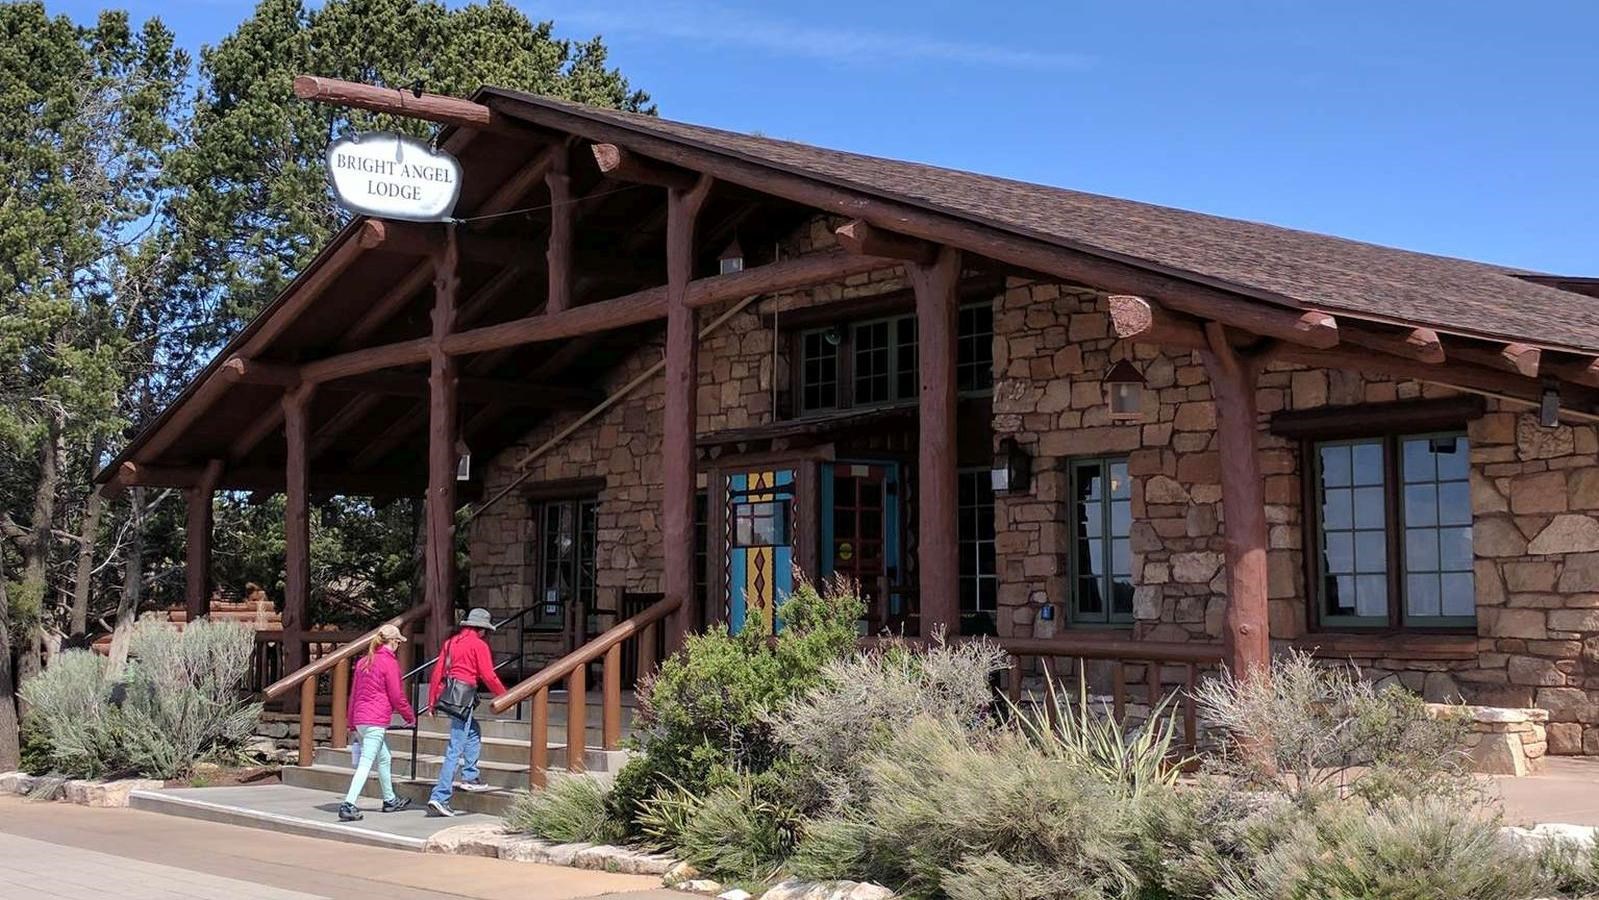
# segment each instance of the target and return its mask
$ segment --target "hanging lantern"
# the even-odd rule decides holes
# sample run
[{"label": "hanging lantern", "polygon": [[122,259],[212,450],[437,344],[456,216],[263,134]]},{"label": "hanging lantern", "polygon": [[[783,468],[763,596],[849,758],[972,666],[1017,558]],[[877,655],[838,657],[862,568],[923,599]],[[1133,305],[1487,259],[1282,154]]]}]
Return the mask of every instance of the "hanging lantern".
[{"label": "hanging lantern", "polygon": [[1110,419],[1114,421],[1134,421],[1143,417],[1143,389],[1146,382],[1138,368],[1127,359],[1116,361],[1106,372],[1102,380],[1105,387]]},{"label": "hanging lantern", "polygon": [[1541,396],[1541,401],[1539,409],[1539,421],[1541,426],[1545,428],[1554,428],[1559,425],[1560,397],[1558,388],[1551,386],[1546,386]]},{"label": "hanging lantern", "polygon": [[1007,437],[1000,441],[991,472],[991,488],[996,493],[1019,493],[1027,491],[1030,486],[1032,459],[1013,438]]},{"label": "hanging lantern", "polygon": [[458,439],[455,445],[455,450],[458,462],[457,461],[456,481],[469,481],[471,476],[471,453],[464,439]]},{"label": "hanging lantern", "polygon": [[724,275],[744,271],[744,254],[736,235],[733,240],[721,254],[719,258],[718,273]]}]

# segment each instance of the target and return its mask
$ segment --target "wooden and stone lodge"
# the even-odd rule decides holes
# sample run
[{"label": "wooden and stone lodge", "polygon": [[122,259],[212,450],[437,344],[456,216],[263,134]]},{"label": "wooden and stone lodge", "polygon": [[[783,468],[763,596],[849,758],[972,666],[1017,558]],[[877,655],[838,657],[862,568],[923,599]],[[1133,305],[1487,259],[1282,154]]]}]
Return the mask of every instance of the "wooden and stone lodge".
[{"label": "wooden and stone lodge", "polygon": [[[1251,672],[1276,648],[1299,647],[1440,699],[1548,711],[1548,752],[1599,754],[1599,279],[1543,274],[573,104],[489,87],[463,100],[301,77],[300,97],[433,120],[464,174],[452,225],[354,219],[99,476],[109,491],[150,484],[189,492],[188,597],[204,610],[212,491],[287,492],[286,672],[307,661],[308,505],[319,495],[426,496],[426,596],[403,619],[435,641],[465,604],[520,618],[496,635],[500,651],[536,661],[506,704],[531,699],[535,724],[557,688],[582,705],[590,667],[603,668],[606,744],[614,743],[611,703],[622,682],[694,630],[773,608],[802,574],[856,578],[870,609],[862,633],[995,635],[1029,672],[1036,662],[1091,660],[1120,707],[1131,684],[1154,695],[1220,663]],[[334,653],[272,687],[279,693],[338,662]],[[471,559],[466,585],[456,585],[455,542]]]}]

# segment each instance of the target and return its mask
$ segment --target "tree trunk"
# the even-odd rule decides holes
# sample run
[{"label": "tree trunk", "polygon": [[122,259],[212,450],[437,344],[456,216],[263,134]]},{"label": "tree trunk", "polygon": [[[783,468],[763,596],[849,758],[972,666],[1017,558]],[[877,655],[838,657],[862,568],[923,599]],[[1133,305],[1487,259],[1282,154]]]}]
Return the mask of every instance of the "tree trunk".
[{"label": "tree trunk", "polygon": [[[51,410],[47,434],[40,453],[40,473],[36,484],[30,531],[24,545],[23,583],[39,597],[38,619],[24,637],[23,651],[18,670],[18,683],[23,684],[42,669],[44,626],[49,606],[48,568],[53,537],[53,521],[59,484],[64,413],[59,410]],[[25,711],[26,705],[18,704]]]},{"label": "tree trunk", "polygon": [[[103,505],[101,493],[91,485],[80,529],[77,565],[75,573],[70,628],[70,634],[75,637],[86,633],[89,602],[93,578],[95,552]],[[100,441],[91,442],[89,455],[91,472],[97,462],[101,451]]]},{"label": "tree trunk", "polygon": [[109,671],[114,674],[120,672],[127,658],[129,640],[137,616],[143,585],[142,561],[145,509],[143,487],[130,488],[130,534],[125,549],[125,574],[123,591],[118,606],[109,653]]},{"label": "tree trunk", "polygon": [[0,549],[0,771],[15,771],[20,765],[20,746],[18,709],[14,694],[11,644],[9,622],[10,617],[9,602],[7,592],[3,549]]}]

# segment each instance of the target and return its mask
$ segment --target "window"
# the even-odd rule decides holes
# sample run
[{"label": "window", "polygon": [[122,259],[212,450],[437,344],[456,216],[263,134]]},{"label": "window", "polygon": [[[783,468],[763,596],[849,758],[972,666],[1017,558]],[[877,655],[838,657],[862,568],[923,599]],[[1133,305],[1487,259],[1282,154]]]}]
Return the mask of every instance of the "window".
[{"label": "window", "polygon": [[959,598],[962,620],[962,634],[995,634],[998,585],[995,546],[994,497],[988,469],[971,469],[958,472],[958,514]]},{"label": "window", "polygon": [[538,566],[536,611],[530,618],[530,627],[545,629],[559,629],[564,626],[568,612],[574,602],[581,602],[587,608],[593,608],[595,597],[597,502],[593,497],[540,503],[535,508],[535,521],[538,525]]},{"label": "window", "polygon": [[1131,513],[1131,488],[1126,458],[1075,460],[1071,465],[1071,494],[1072,558],[1071,563],[1072,621],[1077,623],[1102,624],[1131,622],[1133,615],[1133,590],[1130,543]]},{"label": "window", "polygon": [[[917,322],[913,314],[801,332],[799,346],[800,409],[802,413],[914,401],[919,390]],[[993,388],[992,306],[985,303],[962,307],[958,315],[956,388],[963,393],[985,394]]]},{"label": "window", "polygon": [[1463,433],[1442,433],[1377,437],[1350,441],[1321,441],[1312,444],[1314,498],[1311,511],[1316,529],[1314,581],[1319,620],[1323,625],[1363,627],[1466,627],[1474,624],[1475,602],[1469,485],[1469,446]]}]

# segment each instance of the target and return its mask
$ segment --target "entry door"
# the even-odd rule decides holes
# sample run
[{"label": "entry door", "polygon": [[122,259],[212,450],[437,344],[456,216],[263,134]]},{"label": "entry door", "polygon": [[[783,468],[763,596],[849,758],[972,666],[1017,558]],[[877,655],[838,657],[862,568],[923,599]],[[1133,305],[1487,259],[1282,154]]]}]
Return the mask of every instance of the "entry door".
[{"label": "entry door", "polygon": [[795,503],[795,470],[790,467],[729,474],[727,487],[728,607],[730,628],[736,633],[741,632],[753,613],[759,612],[766,629],[773,633],[781,626],[775,611],[793,590],[793,534]]},{"label": "entry door", "polygon": [[899,574],[899,516],[898,467],[892,463],[837,463],[822,466],[822,551],[821,568],[824,573],[844,575],[859,582],[871,629],[880,628],[896,611],[891,608]]}]

